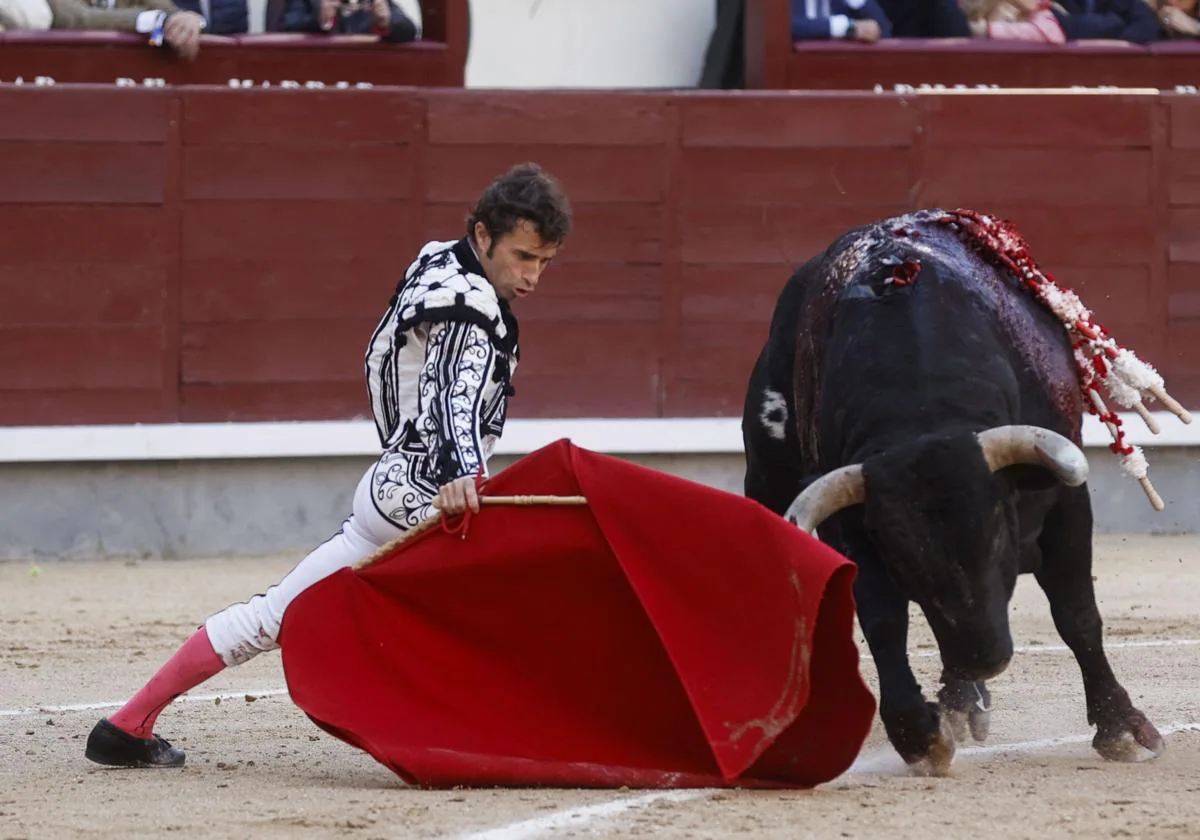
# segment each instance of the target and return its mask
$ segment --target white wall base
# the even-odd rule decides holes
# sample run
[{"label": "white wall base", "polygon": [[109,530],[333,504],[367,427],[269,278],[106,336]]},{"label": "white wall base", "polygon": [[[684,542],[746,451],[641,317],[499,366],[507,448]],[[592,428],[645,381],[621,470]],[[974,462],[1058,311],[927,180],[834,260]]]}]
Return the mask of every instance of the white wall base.
[{"label": "white wall base", "polygon": [[[374,426],[370,421],[336,421],[326,422],[207,423],[0,428],[0,463],[105,462],[376,456],[380,449]],[[608,454],[737,454],[743,451],[739,418],[568,419],[510,420],[495,455],[524,455],[563,437],[581,447]],[[1137,414],[1121,414],[1129,443],[1157,447],[1200,446],[1200,424],[1185,425],[1169,412],[1155,412],[1162,434],[1151,435]],[[1086,447],[1107,447],[1112,438],[1094,416],[1085,417],[1083,441]]]}]

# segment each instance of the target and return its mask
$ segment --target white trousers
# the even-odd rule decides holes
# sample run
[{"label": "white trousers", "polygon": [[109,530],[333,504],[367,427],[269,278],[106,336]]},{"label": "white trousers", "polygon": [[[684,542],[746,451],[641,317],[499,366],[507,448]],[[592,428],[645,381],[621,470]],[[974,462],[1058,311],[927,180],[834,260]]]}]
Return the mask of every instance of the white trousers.
[{"label": "white trousers", "polygon": [[311,552],[278,583],[245,602],[235,604],[208,618],[205,624],[210,641],[219,657],[229,666],[242,664],[260,653],[278,648],[277,639],[285,611],[290,603],[308,587],[341,569],[353,565],[401,535],[405,530],[379,512],[372,498],[377,463],[370,467],[359,482],[354,497],[352,511],[338,532]]}]

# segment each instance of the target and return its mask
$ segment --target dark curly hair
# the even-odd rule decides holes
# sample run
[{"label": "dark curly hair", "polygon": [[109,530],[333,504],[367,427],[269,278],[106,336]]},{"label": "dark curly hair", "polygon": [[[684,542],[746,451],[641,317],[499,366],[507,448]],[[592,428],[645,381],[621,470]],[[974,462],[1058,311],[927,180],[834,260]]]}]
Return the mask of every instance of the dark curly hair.
[{"label": "dark curly hair", "polygon": [[492,240],[491,251],[497,240],[516,229],[519,221],[526,220],[533,224],[544,243],[558,244],[564,241],[571,229],[571,209],[568,199],[556,180],[535,163],[529,162],[516,165],[498,177],[484,190],[473,211],[466,219],[467,235],[471,238],[477,222],[482,222]]}]

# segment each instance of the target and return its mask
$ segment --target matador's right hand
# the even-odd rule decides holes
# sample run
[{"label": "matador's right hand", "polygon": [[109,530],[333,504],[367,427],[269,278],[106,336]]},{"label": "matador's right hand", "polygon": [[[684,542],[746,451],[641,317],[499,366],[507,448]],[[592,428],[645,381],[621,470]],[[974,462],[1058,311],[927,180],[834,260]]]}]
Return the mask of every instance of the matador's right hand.
[{"label": "matador's right hand", "polygon": [[463,513],[469,508],[472,512],[478,513],[480,506],[475,477],[465,476],[442,485],[432,505],[447,515],[455,515]]}]

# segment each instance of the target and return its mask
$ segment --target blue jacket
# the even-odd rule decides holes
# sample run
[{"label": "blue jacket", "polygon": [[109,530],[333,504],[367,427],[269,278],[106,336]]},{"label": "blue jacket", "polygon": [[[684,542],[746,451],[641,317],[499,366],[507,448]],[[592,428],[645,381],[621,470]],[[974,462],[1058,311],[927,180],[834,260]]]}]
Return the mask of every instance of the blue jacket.
[{"label": "blue jacket", "polygon": [[1160,28],[1157,16],[1143,0],[1059,0],[1066,13],[1055,11],[1068,40],[1091,39],[1103,39],[1120,40],[1141,44],[1149,43],[1160,39]]},{"label": "blue jacket", "polygon": [[176,6],[183,10],[191,11],[206,17],[207,25],[204,31],[207,34],[221,35],[244,34],[249,30],[247,0],[209,0],[209,13],[205,15],[199,0],[174,0]]},{"label": "blue jacket", "polygon": [[791,32],[793,41],[838,38],[844,38],[850,20],[873,19],[879,24],[882,38],[891,37],[892,31],[891,23],[876,0],[792,0]]}]

